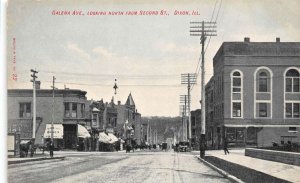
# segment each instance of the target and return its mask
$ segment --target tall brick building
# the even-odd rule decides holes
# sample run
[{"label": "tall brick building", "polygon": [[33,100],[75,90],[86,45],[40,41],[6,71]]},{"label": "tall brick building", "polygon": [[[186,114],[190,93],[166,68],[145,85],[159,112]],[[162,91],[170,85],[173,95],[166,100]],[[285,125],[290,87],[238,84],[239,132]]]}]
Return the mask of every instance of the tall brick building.
[{"label": "tall brick building", "polygon": [[207,132],[211,138],[207,145],[216,148],[220,148],[224,138],[227,138],[230,145],[239,146],[249,145],[266,146],[272,145],[272,142],[285,143],[289,141],[293,143],[299,143],[300,137],[298,130],[300,126],[300,101],[299,82],[300,78],[299,74],[300,70],[300,43],[296,42],[281,42],[278,37],[275,42],[250,42],[250,38],[245,38],[244,42],[224,42],[214,57],[213,62],[214,75],[206,86],[206,96],[210,103],[206,105],[207,127]]},{"label": "tall brick building", "polygon": [[[140,145],[142,140],[142,133],[141,128],[142,130],[141,119],[141,115],[137,110],[136,106],[131,93],[130,93],[127,98],[125,104],[121,104],[120,100],[116,106],[115,106],[117,110],[118,115],[117,116],[117,127],[119,135],[125,140],[130,138],[134,140],[135,140],[136,143]],[[125,124],[126,120],[128,123]],[[126,126],[124,129],[124,125]]]}]

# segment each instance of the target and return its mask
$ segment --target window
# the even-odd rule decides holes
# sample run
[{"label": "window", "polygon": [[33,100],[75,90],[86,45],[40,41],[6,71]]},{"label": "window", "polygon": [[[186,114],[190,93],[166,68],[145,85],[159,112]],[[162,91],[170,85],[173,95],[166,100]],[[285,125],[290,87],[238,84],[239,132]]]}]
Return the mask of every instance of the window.
[{"label": "window", "polygon": [[287,92],[299,92],[300,88],[299,90],[299,83],[300,77],[299,72],[295,69],[292,69],[288,70],[285,76],[286,87],[285,85],[286,89],[284,90]]},{"label": "window", "polygon": [[287,118],[291,118],[292,116],[292,103],[286,103],[286,116]]},{"label": "window", "polygon": [[77,103],[72,103],[72,111],[71,116],[72,118],[76,118],[77,116]]},{"label": "window", "polygon": [[267,92],[268,90],[268,80],[267,76],[268,77],[266,72],[261,72],[259,75],[259,92]]},{"label": "window", "polygon": [[[242,111],[243,107],[243,75],[241,71],[235,70],[231,72],[231,112],[231,117],[234,118],[242,118],[243,116]],[[222,116],[223,109],[219,105],[218,112],[218,117],[221,118]]]},{"label": "window", "polygon": [[81,117],[84,118],[85,116],[85,104],[81,104]]},{"label": "window", "polygon": [[240,93],[241,91],[241,74],[237,71],[235,71],[232,76],[232,92],[236,93]]},{"label": "window", "polygon": [[267,117],[268,116],[267,111],[267,103],[259,103],[259,117]]},{"label": "window", "polygon": [[241,103],[239,102],[233,102],[233,106],[231,107],[233,107],[232,112],[232,116],[235,117],[241,117]]},{"label": "window", "polygon": [[92,114],[92,126],[98,126],[98,115],[99,114],[96,113]]},{"label": "window", "polygon": [[285,112],[286,118],[299,118],[300,116],[300,103],[286,103],[286,108],[285,106],[286,110],[285,108],[286,111]]},{"label": "window", "polygon": [[65,107],[65,117],[70,117],[70,103],[64,103]]},{"label": "window", "polygon": [[114,118],[114,127],[117,127],[117,118]]},{"label": "window", "polygon": [[22,118],[30,118],[31,116],[31,103],[20,103],[19,113],[19,117]]},{"label": "window", "polygon": [[300,107],[299,108],[300,104],[300,103],[294,103],[293,106],[293,117],[295,118],[299,118],[300,116],[299,117],[300,109],[299,111]]}]

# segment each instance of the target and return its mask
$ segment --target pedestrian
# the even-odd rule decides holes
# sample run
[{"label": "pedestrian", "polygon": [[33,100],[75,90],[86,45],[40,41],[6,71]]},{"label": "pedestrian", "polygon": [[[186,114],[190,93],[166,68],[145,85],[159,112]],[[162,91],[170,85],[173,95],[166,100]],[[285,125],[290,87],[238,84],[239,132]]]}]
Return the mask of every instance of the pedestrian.
[{"label": "pedestrian", "polygon": [[226,156],[228,152],[229,155],[228,146],[227,139],[225,137],[224,142],[223,146],[224,144],[224,150]]},{"label": "pedestrian", "polygon": [[50,141],[49,149],[50,153],[50,157],[53,158],[53,154],[54,146],[52,141]]}]

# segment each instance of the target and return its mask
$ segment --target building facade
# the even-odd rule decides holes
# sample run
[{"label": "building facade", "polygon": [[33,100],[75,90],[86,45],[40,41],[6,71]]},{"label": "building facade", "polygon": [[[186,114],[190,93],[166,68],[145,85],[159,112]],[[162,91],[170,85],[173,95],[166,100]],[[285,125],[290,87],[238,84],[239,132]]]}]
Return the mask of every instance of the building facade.
[{"label": "building facade", "polygon": [[244,42],[224,42],[214,57],[213,61],[214,75],[210,82],[206,86],[206,93],[207,99],[212,101],[206,107],[206,112],[208,129],[207,133],[211,134],[212,140],[209,145],[219,149],[225,137],[230,145],[239,146],[251,145],[260,146],[271,146],[272,142],[281,143],[299,143],[299,136],[300,118],[299,114],[300,106],[299,78],[300,64],[300,43],[294,42],[281,42],[278,37],[275,42],[250,42],[250,38],[245,38]]},{"label": "building facade", "polygon": [[199,150],[200,148],[200,144],[201,128],[201,109],[196,109],[198,110],[191,111],[191,145],[194,150]]},{"label": "building facade", "polygon": [[[87,117],[88,110],[87,106],[86,93],[85,91],[69,89],[55,90],[53,99],[53,91],[37,88],[36,93],[36,119],[35,144],[44,144],[48,137],[44,137],[46,130],[47,132],[46,126],[51,124],[53,120],[54,126],[59,125],[63,125],[63,132],[56,132],[63,134],[63,139],[54,139],[54,145],[59,148],[74,148],[78,143],[78,124],[87,127],[85,128],[90,128],[90,121]],[[8,117],[8,132],[20,133],[20,139],[32,139],[33,132],[33,90],[28,89],[13,89],[8,91]]]},{"label": "building facade", "polygon": [[116,106],[115,106],[117,110],[118,115],[117,116],[117,127],[119,136],[123,138],[125,140],[129,139],[132,140],[139,145],[141,144],[142,138],[141,133],[142,135],[141,127],[142,129],[141,120],[141,114],[137,112],[136,106],[132,96],[131,93],[130,93],[126,100],[125,104],[121,104],[120,100]]}]

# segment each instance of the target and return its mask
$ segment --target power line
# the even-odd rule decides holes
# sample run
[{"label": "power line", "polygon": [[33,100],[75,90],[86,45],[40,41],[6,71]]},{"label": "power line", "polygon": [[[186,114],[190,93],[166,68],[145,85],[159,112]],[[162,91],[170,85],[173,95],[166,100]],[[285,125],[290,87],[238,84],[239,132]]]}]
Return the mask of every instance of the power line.
[{"label": "power line", "polygon": [[[217,15],[214,21],[215,22],[219,21],[218,20],[219,14],[222,4],[222,0],[221,0],[217,13]],[[197,76],[199,75],[200,69],[199,64],[200,66],[201,57],[200,55],[199,59],[196,69]],[[210,22],[212,22],[214,16],[216,5],[218,1],[219,0],[216,0],[214,6],[214,8]],[[205,49],[204,53],[206,53],[207,50],[210,43],[211,37],[210,35],[208,41],[208,42]],[[192,91],[194,85],[192,85],[191,88]],[[212,29],[215,27],[211,27]]]},{"label": "power line", "polygon": [[69,72],[61,72],[53,71],[41,70],[40,72],[52,74],[68,75],[77,76],[77,75],[81,77],[83,76],[100,77],[115,77],[122,78],[120,77],[127,78],[162,78],[166,78],[170,77],[174,78],[178,78],[181,76],[177,74],[168,74],[170,75],[164,74],[151,74],[147,75],[139,74],[134,75],[126,74],[101,74],[87,73]]}]

